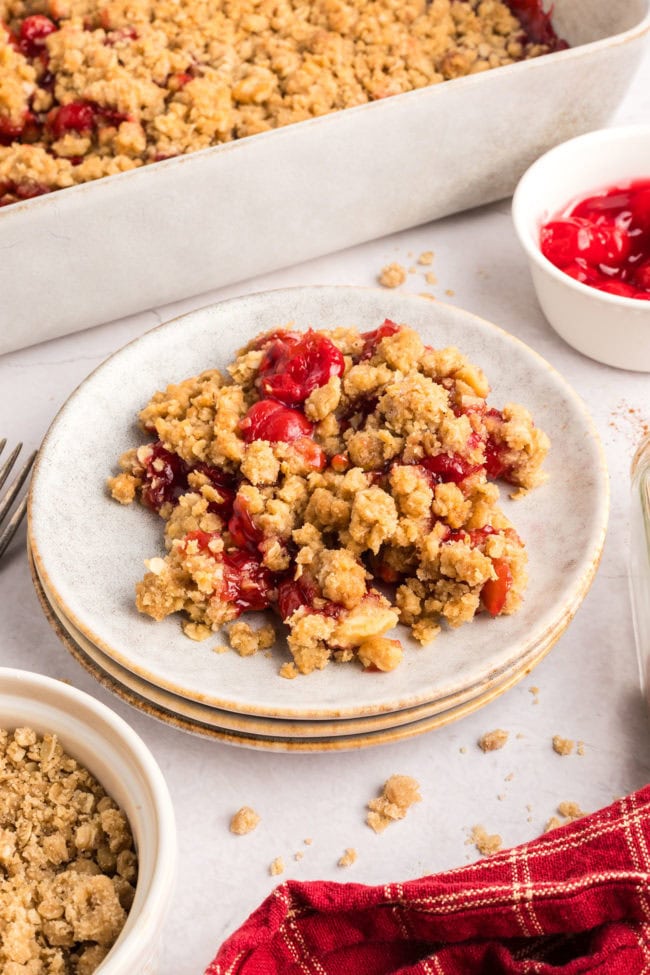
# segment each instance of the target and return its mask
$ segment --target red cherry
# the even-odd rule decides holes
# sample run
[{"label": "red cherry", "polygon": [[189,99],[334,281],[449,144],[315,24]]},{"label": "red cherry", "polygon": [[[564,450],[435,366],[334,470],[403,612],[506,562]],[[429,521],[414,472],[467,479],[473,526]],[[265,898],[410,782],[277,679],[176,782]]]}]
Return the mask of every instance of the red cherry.
[{"label": "red cherry", "polygon": [[90,103],[82,101],[76,101],[61,106],[51,111],[48,115],[47,124],[55,140],[61,138],[66,132],[73,131],[81,133],[88,133],[93,129],[95,122],[95,107]]},{"label": "red cherry", "polygon": [[217,490],[222,500],[209,502],[208,511],[219,515],[226,520],[232,513],[236,490],[236,486],[234,477],[222,470],[211,465],[201,463],[192,469],[205,475]]},{"label": "red cherry", "polygon": [[502,559],[493,559],[493,565],[497,578],[488,580],[483,586],[481,592],[481,600],[485,608],[491,616],[495,617],[501,612],[505,604],[507,596],[513,582],[512,574],[508,562]]},{"label": "red cherry", "polygon": [[480,465],[471,465],[459,455],[440,454],[435,456],[427,456],[418,463],[433,475],[436,483],[444,483],[449,482],[458,483],[474,473],[480,470]]},{"label": "red cherry", "polygon": [[647,261],[635,268],[632,278],[638,289],[642,289],[645,291],[650,292],[650,261]]},{"label": "red cherry", "polygon": [[551,221],[542,228],[540,238],[542,253],[557,267],[563,269],[575,262],[576,258],[581,258],[590,264],[611,267],[620,265],[628,255],[630,250],[630,240],[625,230],[612,223],[600,223],[595,225],[586,218],[580,217],[571,217],[561,220]]},{"label": "red cherry", "polygon": [[175,503],[178,499],[187,489],[187,478],[188,468],[184,461],[177,455],[165,449],[159,440],[152,445],[151,453],[145,464],[144,479],[141,495],[143,503],[154,510],[159,510],[162,505],[169,502]]},{"label": "red cherry", "polygon": [[264,536],[254,523],[244,499],[238,495],[234,499],[232,514],[228,522],[228,529],[235,545],[239,548],[256,550],[258,544]]},{"label": "red cherry", "polygon": [[287,620],[297,610],[302,607],[312,608],[313,600],[318,594],[317,588],[309,576],[303,575],[300,580],[285,579],[278,585],[277,606],[279,614],[283,620]]},{"label": "red cherry", "polygon": [[44,51],[46,37],[58,30],[56,24],[47,16],[40,14],[34,14],[24,19],[20,25],[19,34],[20,49],[27,57],[35,57]]},{"label": "red cherry", "polygon": [[624,297],[635,297],[637,289],[631,285],[619,280],[610,280],[612,281],[598,282],[595,286],[602,291],[614,295]]},{"label": "red cherry", "polygon": [[331,377],[342,375],[345,367],[344,359],[339,349],[327,338],[310,330],[300,339],[292,332],[273,339],[266,351],[259,368],[261,387],[265,394],[288,406],[296,406],[303,402],[317,388],[326,384]]},{"label": "red cherry", "polygon": [[273,588],[273,576],[269,569],[262,565],[260,558],[247,551],[231,551],[223,554],[223,583],[219,596],[224,601],[235,604],[239,614],[248,611],[262,611],[270,606],[270,594]]},{"label": "red cherry", "polygon": [[265,399],[254,404],[240,423],[240,428],[247,443],[256,440],[266,440],[273,443],[278,442],[290,443],[302,437],[311,435],[313,427],[303,413],[285,406],[273,400]]},{"label": "red cherry", "polygon": [[305,465],[315,470],[323,470],[327,463],[327,457],[319,445],[310,437],[301,437],[293,442],[293,448],[302,458]]}]

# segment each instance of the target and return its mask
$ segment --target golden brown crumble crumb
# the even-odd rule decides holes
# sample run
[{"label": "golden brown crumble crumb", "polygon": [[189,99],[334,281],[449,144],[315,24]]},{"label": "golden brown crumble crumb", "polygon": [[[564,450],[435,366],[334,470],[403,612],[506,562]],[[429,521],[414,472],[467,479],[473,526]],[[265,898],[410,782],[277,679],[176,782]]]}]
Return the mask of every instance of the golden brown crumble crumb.
[{"label": "golden brown crumble crumb", "polygon": [[438,278],[434,272],[428,272],[425,276],[426,282],[431,285],[434,285],[438,283]]},{"label": "golden brown crumble crumb", "polygon": [[575,743],[573,740],[564,738],[558,735],[554,735],[552,741],[552,746],[554,751],[559,755],[564,756],[568,756],[572,754],[575,747]]},{"label": "golden brown crumble crumb", "polygon": [[383,287],[390,288],[396,288],[402,285],[406,281],[407,273],[405,268],[397,262],[393,262],[382,269],[379,275],[379,282]]},{"label": "golden brown crumble crumb", "polygon": [[137,874],[137,858],[129,825],[124,815],[89,772],[64,752],[55,734],[40,735],[27,727],[12,731],[0,729],[0,869],[0,970],[7,975],[64,975],[68,972],[89,975],[99,966],[120,933],[134,897]]},{"label": "golden brown crumble crumb", "polygon": [[271,624],[265,624],[256,630],[247,623],[242,621],[231,624],[228,633],[229,645],[243,657],[251,656],[262,650],[268,649],[274,644],[276,637],[275,630]]},{"label": "golden brown crumble crumb", "polygon": [[480,825],[473,826],[469,841],[471,842],[482,856],[489,856],[494,854],[501,850],[503,845],[502,837],[498,834],[488,834],[484,827]]},{"label": "golden brown crumble crumb", "polygon": [[533,697],[533,704],[536,705],[539,703],[539,689],[536,685],[529,688],[529,692]]},{"label": "golden brown crumble crumb", "polygon": [[279,673],[282,678],[293,680],[298,676],[298,670],[293,662],[284,662],[280,668]]},{"label": "golden brown crumble crumb", "polygon": [[545,829],[545,833],[584,817],[587,814],[580,808],[579,804],[573,801],[563,801],[558,806],[557,810],[561,818],[557,816],[553,816],[548,820]]},{"label": "golden brown crumble crumb", "polygon": [[310,837],[303,839],[304,844],[308,846],[312,845],[313,841],[314,840]]},{"label": "golden brown crumble crumb", "polygon": [[434,255],[434,251],[425,251],[420,254],[418,261],[419,264],[425,266],[429,266],[433,263]]},{"label": "golden brown crumble crumb", "polygon": [[303,851],[297,851],[294,855],[294,860],[299,861],[303,859],[304,855]]},{"label": "golden brown crumble crumb", "polygon": [[338,863],[338,867],[349,867],[355,863],[358,858],[357,851],[353,848],[346,848],[344,854],[339,858]]},{"label": "golden brown crumble crumb", "polygon": [[217,654],[222,654],[228,652],[231,648],[223,644],[220,644],[213,647],[213,652]]},{"label": "golden brown crumble crumb", "polygon": [[243,806],[232,817],[230,823],[230,831],[237,835],[245,835],[255,830],[259,823],[261,818],[255,810],[247,806]]},{"label": "golden brown crumble crumb", "polygon": [[577,754],[579,757],[583,757],[585,753],[585,745],[584,741],[580,740],[579,740],[577,744]]},{"label": "golden brown crumble crumb", "polygon": [[452,289],[446,289],[444,294],[450,297],[456,296],[455,295],[455,291]]},{"label": "golden brown crumble crumb", "polygon": [[511,782],[514,778],[514,772],[509,772],[504,778],[505,783],[506,782]]},{"label": "golden brown crumble crumb", "polygon": [[383,832],[391,823],[404,818],[410,807],[421,800],[418,781],[411,777],[403,775],[393,775],[385,782],[381,796],[369,801],[366,822],[377,833]]},{"label": "golden brown crumble crumb", "polygon": [[484,752],[498,750],[504,747],[508,740],[509,736],[509,732],[502,729],[497,729],[486,733],[478,740],[478,747]]},{"label": "golden brown crumble crumb", "polygon": [[467,747],[465,746],[460,746],[459,751],[462,754],[466,754],[467,752]]},{"label": "golden brown crumble crumb", "polygon": [[281,856],[277,856],[272,862],[269,867],[269,872],[271,876],[277,876],[283,874],[285,869],[285,864],[283,859]]}]

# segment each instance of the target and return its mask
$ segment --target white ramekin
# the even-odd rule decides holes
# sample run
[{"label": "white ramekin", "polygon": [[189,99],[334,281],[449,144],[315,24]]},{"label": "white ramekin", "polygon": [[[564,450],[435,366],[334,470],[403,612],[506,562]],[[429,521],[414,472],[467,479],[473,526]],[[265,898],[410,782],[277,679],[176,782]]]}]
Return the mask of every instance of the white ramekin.
[{"label": "white ramekin", "polygon": [[564,208],[577,197],[631,180],[650,177],[650,125],[599,130],[561,144],[538,159],[522,177],[513,199],[513,218],[516,231],[528,257],[534,284],[541,307],[548,321],[567,343],[591,358],[616,367],[640,371],[650,371],[650,302],[612,295],[580,283],[558,269],[542,255],[539,244],[540,226]]},{"label": "white ramekin", "polygon": [[40,733],[51,732],[56,734],[65,750],[87,768],[125,812],[133,832],[139,860],[139,871],[135,897],[125,925],[116,943],[97,970],[97,975],[154,975],[157,971],[157,956],[161,928],[171,900],[176,866],[177,846],[174,814],[171,799],[161,771],[149,750],[127,723],[89,695],[61,682],[41,675],[8,668],[0,668],[0,725],[5,728],[28,726]]}]

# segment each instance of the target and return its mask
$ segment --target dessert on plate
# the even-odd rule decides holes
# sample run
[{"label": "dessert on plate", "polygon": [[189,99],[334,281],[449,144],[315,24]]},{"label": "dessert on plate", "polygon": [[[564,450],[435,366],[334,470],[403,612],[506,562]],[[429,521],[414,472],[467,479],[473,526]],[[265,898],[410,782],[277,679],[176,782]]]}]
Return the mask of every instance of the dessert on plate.
[{"label": "dessert on plate", "polygon": [[459,626],[482,612],[494,617],[517,611],[527,582],[525,545],[498,505],[498,477],[524,492],[541,484],[549,440],[522,405],[487,406],[488,380],[458,349],[425,347],[416,331],[388,320],[370,332],[341,327],[326,331],[279,329],[255,337],[228,367],[228,377],[214,368],[156,393],[139,416],[149,442],[126,452],[119,462],[123,471],[108,481],[113,498],[126,505],[137,499],[164,518],[166,554],[151,557],[136,596],[137,609],[157,620],[182,611],[186,635],[199,640],[248,612],[272,608],[287,626],[292,662],[283,666],[283,677],[323,668],[330,660],[347,661],[356,657],[366,669],[393,670],[403,657],[401,643],[384,635],[401,621],[423,645],[435,638],[442,625]]}]

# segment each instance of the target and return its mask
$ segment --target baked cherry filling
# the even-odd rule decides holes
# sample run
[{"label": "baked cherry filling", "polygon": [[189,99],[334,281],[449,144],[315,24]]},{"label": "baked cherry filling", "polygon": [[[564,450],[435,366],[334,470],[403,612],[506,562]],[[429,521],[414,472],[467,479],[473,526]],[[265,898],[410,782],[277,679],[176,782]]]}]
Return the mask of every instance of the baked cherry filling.
[{"label": "baked cherry filling", "polygon": [[605,189],[599,193],[584,197],[541,227],[540,244],[543,255],[565,273],[581,283],[615,295],[650,301],[650,179],[643,179]]},{"label": "baked cherry filling", "polygon": [[216,532],[193,531],[185,537],[184,547],[187,551],[193,541],[196,545],[199,551],[213,558],[222,565],[222,580],[218,590],[219,598],[235,606],[239,615],[247,611],[260,611],[269,608],[274,581],[272,574],[261,562],[261,558],[249,551],[231,550],[224,552],[214,552],[210,546],[212,541],[220,538],[220,534]]},{"label": "baked cherry filling", "polygon": [[345,366],[343,355],[332,341],[310,330],[302,336],[294,333],[275,333],[265,351],[259,370],[259,385],[264,394],[288,406],[296,406],[304,402],[315,389],[326,384],[332,376],[342,376]]},{"label": "baked cherry filling", "polygon": [[264,440],[274,443],[282,442],[291,443],[303,437],[309,437],[312,433],[313,427],[302,412],[287,407],[282,404],[271,399],[263,399],[254,404],[240,423],[240,429],[246,442],[249,443],[255,440]]}]

